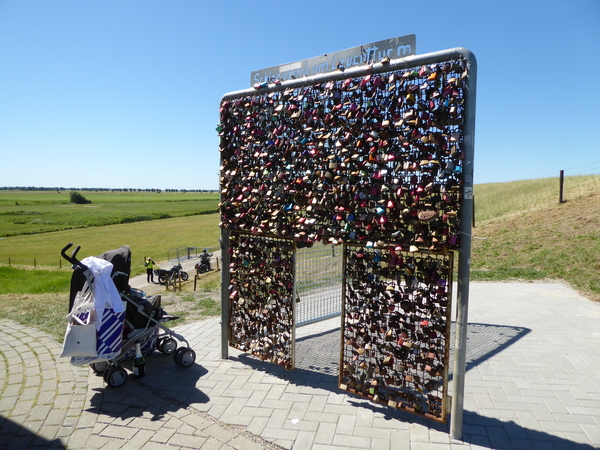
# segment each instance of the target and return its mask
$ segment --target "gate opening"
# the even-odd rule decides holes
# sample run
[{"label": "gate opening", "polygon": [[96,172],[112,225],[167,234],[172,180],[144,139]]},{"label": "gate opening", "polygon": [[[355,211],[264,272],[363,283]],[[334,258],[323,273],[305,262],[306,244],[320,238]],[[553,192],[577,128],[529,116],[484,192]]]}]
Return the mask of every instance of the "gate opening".
[{"label": "gate opening", "polygon": [[341,247],[316,243],[310,247],[299,248],[296,253],[296,326],[301,326],[341,315],[343,267],[342,266],[343,252]]}]

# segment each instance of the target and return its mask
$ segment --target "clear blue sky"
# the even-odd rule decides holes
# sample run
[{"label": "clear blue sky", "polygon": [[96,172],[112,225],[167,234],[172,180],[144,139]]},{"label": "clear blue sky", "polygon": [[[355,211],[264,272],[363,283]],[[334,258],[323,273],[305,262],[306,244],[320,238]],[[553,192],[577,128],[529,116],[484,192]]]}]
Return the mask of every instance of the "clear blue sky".
[{"label": "clear blue sky", "polygon": [[473,51],[478,61],[478,81],[475,162],[475,183],[483,183],[556,176],[562,168],[569,174],[600,173],[600,4],[599,0],[409,1],[240,1],[207,2],[198,0],[0,0],[0,186],[128,187],[137,188],[217,189],[218,185],[219,152],[217,132],[219,100],[226,93],[247,88],[252,71],[399,36],[416,34],[418,55],[461,46]]}]

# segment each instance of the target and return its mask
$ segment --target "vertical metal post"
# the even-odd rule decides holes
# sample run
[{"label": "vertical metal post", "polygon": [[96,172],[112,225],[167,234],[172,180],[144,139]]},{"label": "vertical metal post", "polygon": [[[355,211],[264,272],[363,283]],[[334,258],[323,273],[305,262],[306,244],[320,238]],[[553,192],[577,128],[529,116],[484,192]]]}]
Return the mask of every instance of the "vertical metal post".
[{"label": "vertical metal post", "polygon": [[564,182],[564,170],[560,170],[559,192],[559,204],[562,204],[563,202]]},{"label": "vertical metal post", "polygon": [[338,388],[342,383],[342,369],[344,364],[343,355],[344,357],[345,329],[345,324],[346,310],[345,312],[346,286],[347,262],[349,250],[348,246],[344,243],[342,246],[342,294],[341,294],[340,335],[339,363],[338,378]]},{"label": "vertical metal post", "polygon": [[221,257],[222,261],[221,270],[221,359],[228,359],[228,355],[229,321],[229,263],[230,259],[229,254],[229,240],[230,234],[228,229],[222,229],[221,234]]},{"label": "vertical metal post", "polygon": [[297,314],[297,310],[296,299],[298,298],[297,289],[297,255],[298,257],[297,247],[295,242],[293,242],[293,275],[293,280],[292,295],[290,300],[292,303],[292,334],[291,339],[292,343],[291,352],[291,359],[292,369],[295,369],[296,355],[296,332]]},{"label": "vertical metal post", "polygon": [[474,146],[477,65],[473,54],[466,55],[469,78],[467,86],[464,128],[464,149],[465,155],[463,163],[463,199],[461,207],[461,230],[459,256],[457,309],[453,380],[453,396],[451,408],[451,415],[450,434],[452,439],[462,440],[464,391],[466,364],[468,311],[469,291],[473,202],[473,188]]}]

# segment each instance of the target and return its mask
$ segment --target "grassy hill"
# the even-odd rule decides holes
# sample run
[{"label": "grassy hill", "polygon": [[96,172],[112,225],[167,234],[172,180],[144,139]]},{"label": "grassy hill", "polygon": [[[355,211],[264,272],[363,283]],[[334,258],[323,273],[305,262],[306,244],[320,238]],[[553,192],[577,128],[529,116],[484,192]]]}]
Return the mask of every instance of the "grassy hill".
[{"label": "grassy hill", "polygon": [[472,280],[505,280],[516,279],[535,280],[552,279],[565,281],[591,300],[600,301],[600,175],[565,178],[564,203],[558,204],[558,179],[543,179],[479,185],[475,186],[476,226],[473,230]]}]

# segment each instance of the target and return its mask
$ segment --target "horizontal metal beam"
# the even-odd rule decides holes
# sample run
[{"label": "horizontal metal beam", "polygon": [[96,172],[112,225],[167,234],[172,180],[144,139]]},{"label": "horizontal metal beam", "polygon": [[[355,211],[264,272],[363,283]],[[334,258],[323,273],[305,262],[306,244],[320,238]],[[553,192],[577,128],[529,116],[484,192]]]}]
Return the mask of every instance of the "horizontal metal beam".
[{"label": "horizontal metal beam", "polygon": [[368,73],[372,74],[376,74],[444,61],[455,59],[465,59],[468,65],[476,65],[475,58],[472,52],[465,48],[459,47],[457,48],[425,54],[406,57],[392,60],[388,63],[376,63],[370,69],[366,64],[361,66],[353,67],[340,72],[320,74],[293,80],[284,81],[280,83],[272,83],[260,88],[249,88],[242,90],[229,93],[221,97],[223,101],[260,94],[264,94],[313,85],[331,81],[336,81],[348,78],[363,76]]}]

